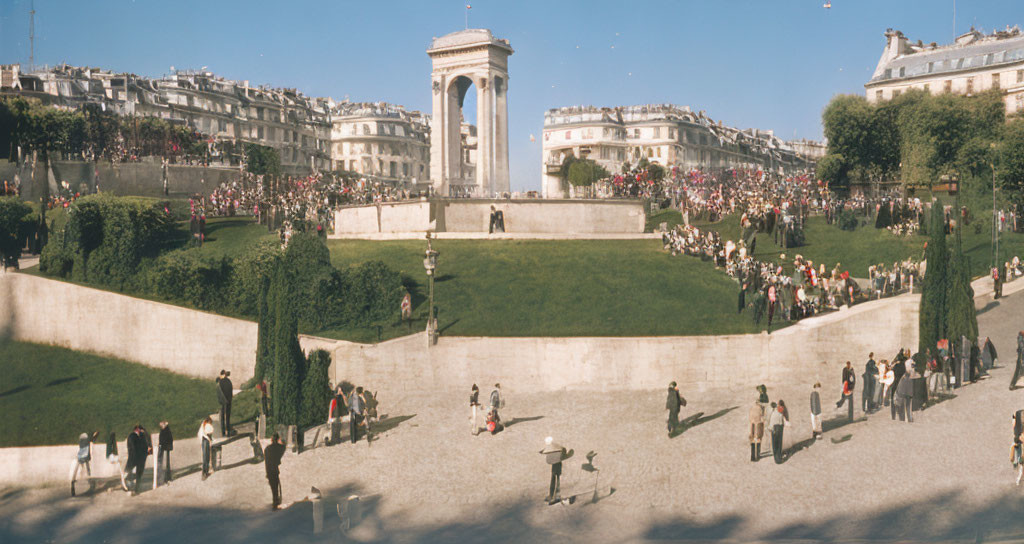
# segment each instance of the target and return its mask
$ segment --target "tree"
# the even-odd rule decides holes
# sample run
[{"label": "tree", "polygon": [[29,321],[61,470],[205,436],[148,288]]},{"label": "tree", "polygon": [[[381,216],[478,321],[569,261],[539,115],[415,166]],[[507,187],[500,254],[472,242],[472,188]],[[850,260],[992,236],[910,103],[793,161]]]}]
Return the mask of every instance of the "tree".
[{"label": "tree", "polygon": [[276,313],[276,301],[271,300],[271,278],[264,278],[259,292],[258,303],[258,312],[257,350],[252,384],[258,383],[266,377],[272,377],[275,351],[273,344],[273,337],[275,330],[274,318]]},{"label": "tree", "polygon": [[1000,189],[1009,196],[1011,200],[1018,204],[1024,204],[1024,118],[1017,118],[1012,120],[1003,127],[1001,141],[994,154],[998,163],[998,167],[996,171],[996,181]]},{"label": "tree", "polygon": [[277,424],[290,425],[301,425],[301,387],[305,373],[306,359],[301,349],[298,338],[298,322],[293,300],[289,267],[283,261],[275,270],[272,286],[274,303],[273,372],[274,401],[273,405],[274,419]]},{"label": "tree", "polygon": [[270,147],[254,144],[247,144],[245,147],[245,153],[247,161],[246,166],[247,171],[255,175],[261,175],[273,177],[279,176],[281,172],[280,157],[278,151]]},{"label": "tree", "polygon": [[304,428],[319,424],[327,419],[329,408],[329,403],[332,396],[329,373],[331,358],[327,351],[320,349],[311,352],[307,359],[306,371],[302,386],[301,425]]},{"label": "tree", "polygon": [[664,179],[665,175],[665,168],[657,163],[651,163],[648,167],[648,174],[650,179],[656,183],[660,182]]},{"label": "tree", "polygon": [[932,206],[932,217],[929,229],[930,236],[926,250],[926,268],[920,305],[919,318],[919,351],[925,351],[936,346],[938,340],[948,338],[946,327],[947,295],[948,284],[947,269],[949,258],[947,246],[942,205],[936,200]]},{"label": "tree", "polygon": [[978,337],[977,312],[974,304],[974,293],[970,283],[969,260],[963,253],[961,243],[958,236],[954,255],[951,255],[949,271],[947,277],[948,286],[947,295],[946,328],[947,338],[959,339],[961,336],[965,336],[972,342],[976,341]]},{"label": "tree", "polygon": [[838,188],[846,186],[846,173],[848,169],[843,155],[839,153],[833,153],[829,152],[817,162],[816,169],[818,178],[829,183],[830,187],[834,187]]},{"label": "tree", "polygon": [[[878,124],[873,107],[862,95],[838,95],[829,102],[822,115],[825,136],[828,140],[828,154],[840,155],[843,159],[841,164],[847,168],[838,170],[839,174],[846,174],[853,168],[863,172],[873,165],[878,154],[875,145],[875,133],[878,128]],[[841,185],[845,185],[847,181],[846,175],[842,175],[835,181]]]},{"label": "tree", "polygon": [[16,197],[1,197],[0,202],[0,258],[0,266],[5,266],[20,259],[23,239],[31,227],[31,220],[32,210],[30,206]]},{"label": "tree", "polygon": [[610,176],[606,169],[605,169],[594,161],[589,159],[578,159],[573,161],[569,169],[569,173],[568,182],[575,187],[583,187],[592,185],[596,181]]}]

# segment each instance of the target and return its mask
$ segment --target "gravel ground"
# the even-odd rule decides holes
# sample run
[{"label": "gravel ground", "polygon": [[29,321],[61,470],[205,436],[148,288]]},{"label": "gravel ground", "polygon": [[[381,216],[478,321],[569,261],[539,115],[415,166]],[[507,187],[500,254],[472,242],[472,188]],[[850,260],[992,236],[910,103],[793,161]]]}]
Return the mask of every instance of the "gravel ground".
[{"label": "gravel ground", "polygon": [[[71,499],[64,488],[0,489],[0,542],[17,542],[346,541],[433,541],[440,542],[704,540],[759,541],[1024,541],[1024,487],[1015,487],[1009,457],[1011,412],[1024,407],[1024,390],[1008,391],[1016,332],[1024,327],[1024,292],[987,306],[979,318],[982,334],[992,336],[1001,358],[990,379],[957,391],[956,396],[915,414],[914,424],[892,422],[887,411],[863,417],[858,406],[856,422],[847,425],[833,405],[839,396],[840,362],[835,364],[835,383],[823,383],[826,437],[811,444],[808,407],[809,383],[769,388],[771,399],[785,398],[793,421],[786,433],[787,461],[777,466],[769,456],[751,464],[746,440],[747,414],[755,389],[690,394],[680,385],[689,402],[681,416],[691,421],[683,434],[670,439],[665,432],[664,391],[536,394],[508,390],[504,418],[516,419],[499,435],[471,436],[464,392],[415,395],[381,405],[394,424],[373,442],[322,447],[285,457],[281,471],[286,502],[300,501],[282,512],[269,512],[270,496],[261,464],[237,462],[202,483],[197,472],[178,478],[172,485],[131,498],[115,490]],[[576,453],[564,466],[562,495],[577,495],[575,504],[547,506],[541,500],[547,494],[548,468],[539,452],[548,434]],[[361,496],[362,522],[344,536],[340,531],[334,504],[353,493]],[[314,485],[325,492],[326,532],[312,534],[312,504],[301,501]],[[178,467],[196,459],[195,446],[184,440],[174,454]],[[600,480],[581,468],[591,450]],[[244,459],[244,447],[228,451],[227,463]]]}]

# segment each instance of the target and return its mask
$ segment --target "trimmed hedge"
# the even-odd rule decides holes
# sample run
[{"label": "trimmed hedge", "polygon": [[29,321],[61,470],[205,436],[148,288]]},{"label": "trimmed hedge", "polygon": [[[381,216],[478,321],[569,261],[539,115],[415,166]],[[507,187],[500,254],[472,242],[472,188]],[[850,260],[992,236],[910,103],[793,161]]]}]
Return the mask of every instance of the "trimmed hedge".
[{"label": "trimmed hedge", "polygon": [[[333,267],[324,239],[312,232],[296,232],[284,251],[275,241],[259,241],[237,257],[232,258],[195,248],[165,250],[176,242],[173,217],[165,202],[129,197],[116,197],[100,194],[78,199],[69,210],[66,227],[51,236],[41,255],[40,270],[45,274],[98,285],[127,293],[154,297],[203,310],[256,319],[261,318],[260,305],[267,304],[261,321],[271,319],[275,302],[261,300],[275,270],[282,265],[289,280],[289,294],[299,330],[315,331],[341,327],[369,327],[398,321],[403,288],[400,274],[378,261],[343,270]],[[264,352],[264,360],[272,355]]]}]

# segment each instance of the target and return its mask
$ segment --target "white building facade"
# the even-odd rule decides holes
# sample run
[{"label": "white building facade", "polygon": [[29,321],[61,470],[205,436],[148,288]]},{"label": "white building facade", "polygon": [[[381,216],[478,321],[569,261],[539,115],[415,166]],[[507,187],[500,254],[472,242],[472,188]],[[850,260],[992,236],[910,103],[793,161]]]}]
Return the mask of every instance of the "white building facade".
[{"label": "white building facade", "polygon": [[870,81],[865,84],[866,97],[871,102],[887,100],[913,89],[920,89],[934,94],[949,93],[971,95],[997,88],[1002,94],[1007,114],[1024,111],[1024,37],[1018,27],[985,35],[974,29],[956,38],[954,43],[940,46],[933,42],[927,45],[920,41],[912,43],[898,30],[888,29],[885,34],[886,46]]},{"label": "white building facade", "polygon": [[719,170],[735,168],[759,168],[780,172],[807,167],[814,161],[796,152],[792,146],[774,136],[773,132],[754,129],[739,130],[714,121],[702,112],[693,112],[689,107],[669,104],[649,104],[618,107],[573,106],[548,110],[545,114],[542,146],[543,176],[543,190],[545,198],[560,198],[565,196],[565,186],[559,175],[563,161],[570,155],[593,160],[612,173],[620,172],[624,166],[636,166],[643,158],[668,168]]}]

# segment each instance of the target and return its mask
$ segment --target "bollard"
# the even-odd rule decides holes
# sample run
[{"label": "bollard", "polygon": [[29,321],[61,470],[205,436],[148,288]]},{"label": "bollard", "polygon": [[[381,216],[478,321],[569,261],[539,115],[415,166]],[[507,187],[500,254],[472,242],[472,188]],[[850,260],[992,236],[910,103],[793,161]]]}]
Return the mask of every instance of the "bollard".
[{"label": "bollard", "polygon": [[343,531],[348,531],[358,524],[361,516],[361,510],[358,495],[350,495],[346,501],[345,514],[342,520],[341,527]]},{"label": "bollard", "polygon": [[323,530],[323,517],[324,519],[322,499],[318,494],[311,499],[313,507],[313,530],[314,534],[320,534]]}]

